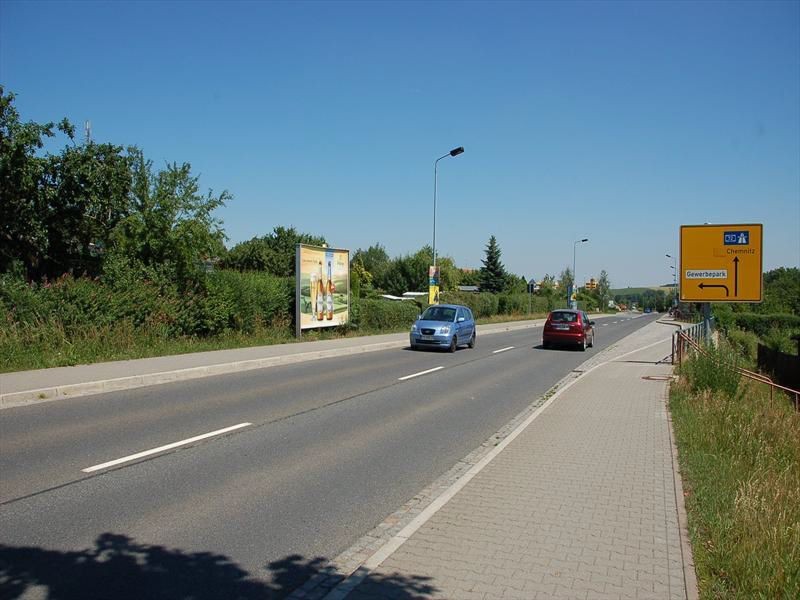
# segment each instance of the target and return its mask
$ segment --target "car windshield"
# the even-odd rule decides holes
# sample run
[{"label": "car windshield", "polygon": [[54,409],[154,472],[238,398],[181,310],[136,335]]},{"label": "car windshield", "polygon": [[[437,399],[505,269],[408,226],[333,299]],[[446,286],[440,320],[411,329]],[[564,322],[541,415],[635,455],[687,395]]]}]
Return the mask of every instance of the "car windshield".
[{"label": "car windshield", "polygon": [[554,322],[571,323],[577,321],[577,313],[569,312],[554,312],[551,316],[551,321]]},{"label": "car windshield", "polygon": [[424,320],[439,321],[453,321],[456,313],[456,309],[445,307],[436,306],[434,307],[429,307],[424,313],[422,317]]}]

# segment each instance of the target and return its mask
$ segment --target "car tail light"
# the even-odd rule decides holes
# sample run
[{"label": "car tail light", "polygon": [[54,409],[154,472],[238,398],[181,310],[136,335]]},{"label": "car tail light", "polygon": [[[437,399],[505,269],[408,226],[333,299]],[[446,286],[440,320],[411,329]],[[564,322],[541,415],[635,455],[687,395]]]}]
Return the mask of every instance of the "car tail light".
[{"label": "car tail light", "polygon": [[570,323],[570,330],[575,331],[582,331],[582,327],[581,323],[576,321],[577,322],[574,322]]}]

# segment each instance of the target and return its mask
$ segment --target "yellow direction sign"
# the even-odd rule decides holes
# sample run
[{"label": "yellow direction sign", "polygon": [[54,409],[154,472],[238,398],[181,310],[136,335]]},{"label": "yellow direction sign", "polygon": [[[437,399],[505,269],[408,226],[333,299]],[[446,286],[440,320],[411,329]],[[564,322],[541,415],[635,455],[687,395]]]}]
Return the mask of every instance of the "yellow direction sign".
[{"label": "yellow direction sign", "polygon": [[683,302],[762,302],[762,247],[763,237],[761,224],[733,224],[729,225],[685,225],[680,227],[680,297]]}]

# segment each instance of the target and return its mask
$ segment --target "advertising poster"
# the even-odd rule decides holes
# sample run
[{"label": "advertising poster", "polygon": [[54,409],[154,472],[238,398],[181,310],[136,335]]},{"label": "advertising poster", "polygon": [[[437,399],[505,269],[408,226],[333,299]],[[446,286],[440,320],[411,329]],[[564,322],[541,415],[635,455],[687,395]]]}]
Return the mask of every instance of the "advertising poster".
[{"label": "advertising poster", "polygon": [[349,250],[327,248],[298,244],[296,248],[296,310],[297,336],[304,330],[343,325],[349,321]]},{"label": "advertising poster", "polygon": [[439,304],[439,294],[440,272],[439,267],[433,266],[429,266],[429,304]]}]

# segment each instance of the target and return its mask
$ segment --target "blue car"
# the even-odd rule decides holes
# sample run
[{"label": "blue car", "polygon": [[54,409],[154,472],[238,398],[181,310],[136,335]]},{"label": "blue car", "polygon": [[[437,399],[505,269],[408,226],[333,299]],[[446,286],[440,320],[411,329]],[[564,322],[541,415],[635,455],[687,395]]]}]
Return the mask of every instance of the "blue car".
[{"label": "blue car", "polygon": [[417,349],[423,347],[432,347],[445,348],[454,353],[459,345],[466,345],[473,349],[476,342],[476,330],[473,315],[469,308],[461,305],[440,304],[429,306],[412,326],[410,333],[410,343],[411,349]]}]

